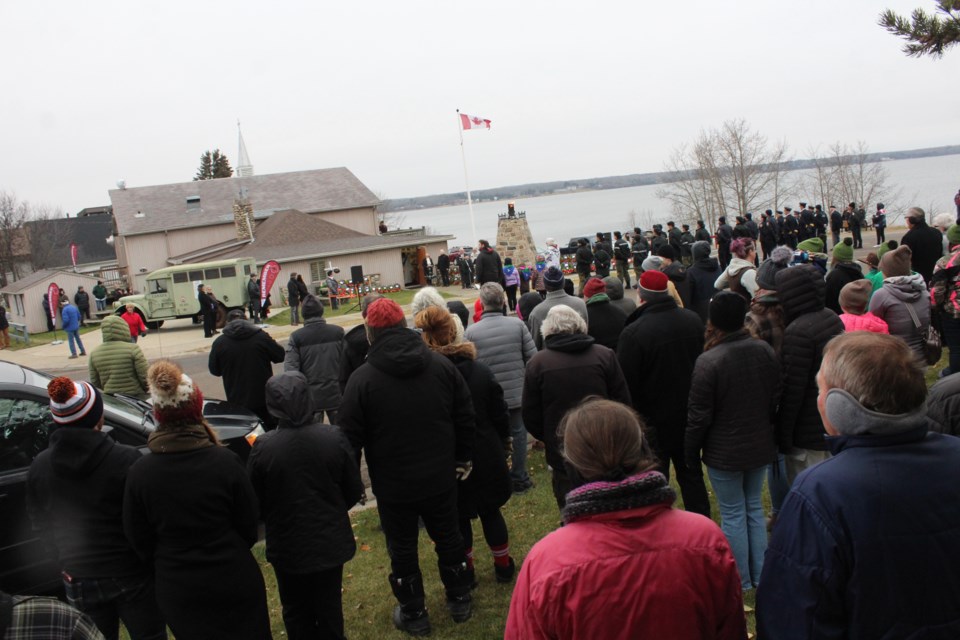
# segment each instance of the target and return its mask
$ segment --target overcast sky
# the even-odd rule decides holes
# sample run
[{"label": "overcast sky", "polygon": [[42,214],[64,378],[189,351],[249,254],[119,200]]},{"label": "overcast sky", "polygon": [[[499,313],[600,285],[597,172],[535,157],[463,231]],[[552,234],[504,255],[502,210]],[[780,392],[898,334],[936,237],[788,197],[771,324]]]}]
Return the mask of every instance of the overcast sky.
[{"label": "overcast sky", "polygon": [[219,147],[236,164],[238,118],[257,174],[345,166],[386,199],[464,190],[456,109],[492,120],[492,131],[463,133],[472,189],[530,182],[659,171],[672,149],[727,119],[741,117],[770,138],[785,139],[797,157],[806,157],[813,145],[864,140],[874,152],[959,143],[960,49],[939,60],[906,58],[898,41],[875,24],[884,5],[906,14],[916,7],[934,8],[932,0],[844,0],[696,2],[395,1],[337,2],[166,1],[162,3],[30,0],[0,2],[0,59],[4,60],[0,106],[0,188],[27,200],[61,206],[69,212],[110,202],[107,192],[122,177],[130,187],[188,181],[196,171],[202,151]]}]

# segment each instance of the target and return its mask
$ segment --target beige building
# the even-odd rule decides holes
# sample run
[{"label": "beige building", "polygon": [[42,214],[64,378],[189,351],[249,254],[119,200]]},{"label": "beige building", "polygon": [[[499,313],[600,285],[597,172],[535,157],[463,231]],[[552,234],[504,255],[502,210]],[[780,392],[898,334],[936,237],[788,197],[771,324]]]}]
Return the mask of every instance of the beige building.
[{"label": "beige building", "polygon": [[342,270],[338,277],[349,281],[351,266],[362,266],[365,275],[377,276],[381,284],[420,284],[417,256],[425,251],[435,257],[453,236],[427,236],[422,229],[378,234],[377,197],[346,168],[338,168],[238,177],[153,186],[110,190],[117,232],[115,243],[119,267],[134,290],[142,291],[147,273],[163,267],[226,257],[254,256],[260,265],[273,258],[283,267],[271,300],[277,305],[281,299],[278,288],[285,284],[291,272],[303,273],[306,282],[320,284],[329,265]]},{"label": "beige building", "polygon": [[[7,311],[8,322],[26,325],[29,333],[38,333],[48,331],[43,305],[43,297],[47,292],[50,284],[54,283],[65,292],[67,298],[72,302],[79,286],[83,286],[85,291],[90,294],[91,314],[96,310],[91,288],[97,283],[97,278],[72,271],[43,269],[0,288],[0,296]],[[60,330],[59,314],[56,328]]]}]

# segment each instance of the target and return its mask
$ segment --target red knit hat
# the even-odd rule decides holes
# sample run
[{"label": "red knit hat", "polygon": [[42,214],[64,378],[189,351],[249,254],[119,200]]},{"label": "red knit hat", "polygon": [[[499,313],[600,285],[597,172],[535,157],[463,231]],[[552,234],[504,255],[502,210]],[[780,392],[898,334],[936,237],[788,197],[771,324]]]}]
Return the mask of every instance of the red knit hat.
[{"label": "red knit hat", "polygon": [[52,379],[47,387],[50,400],[50,410],[52,419],[57,425],[90,428],[95,428],[99,423],[103,415],[103,401],[100,392],[87,382],[83,381],[76,382],[68,377],[63,376]]},{"label": "red knit hat", "polygon": [[651,293],[666,293],[669,279],[667,275],[661,271],[655,270],[647,270],[642,273],[639,282],[639,290]]},{"label": "red knit hat", "polygon": [[583,291],[584,298],[588,299],[600,293],[606,293],[606,287],[601,278],[592,277],[585,284]]},{"label": "red knit hat", "polygon": [[397,326],[402,324],[405,318],[403,310],[397,303],[390,299],[386,298],[375,300],[367,309],[366,324],[372,328],[387,328]]},{"label": "red knit hat", "polygon": [[176,423],[187,424],[200,424],[203,419],[203,396],[190,377],[185,374],[177,363],[167,360],[159,360],[149,367],[147,378],[155,417],[161,425]]}]

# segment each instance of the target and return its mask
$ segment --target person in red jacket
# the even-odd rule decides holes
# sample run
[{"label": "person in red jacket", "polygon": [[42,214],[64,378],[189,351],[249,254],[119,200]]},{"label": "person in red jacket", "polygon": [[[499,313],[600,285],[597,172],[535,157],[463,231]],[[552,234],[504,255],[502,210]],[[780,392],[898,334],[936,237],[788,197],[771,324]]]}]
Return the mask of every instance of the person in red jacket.
[{"label": "person in red jacket", "polygon": [[136,343],[139,337],[146,335],[147,329],[142,317],[136,310],[134,305],[128,303],[125,307],[125,312],[120,316],[129,326],[131,338],[131,342]]},{"label": "person in red jacket", "polygon": [[742,639],[747,638],[740,581],[731,549],[718,526],[706,517],[672,508],[676,495],[664,476],[656,470],[656,461],[644,438],[639,417],[628,405],[593,397],[568,412],[561,423],[565,463],[576,488],[567,494],[563,515],[564,526],[539,541],[527,555],[513,593],[505,631],[505,640],[600,638],[611,640],[642,637],[659,638]]}]

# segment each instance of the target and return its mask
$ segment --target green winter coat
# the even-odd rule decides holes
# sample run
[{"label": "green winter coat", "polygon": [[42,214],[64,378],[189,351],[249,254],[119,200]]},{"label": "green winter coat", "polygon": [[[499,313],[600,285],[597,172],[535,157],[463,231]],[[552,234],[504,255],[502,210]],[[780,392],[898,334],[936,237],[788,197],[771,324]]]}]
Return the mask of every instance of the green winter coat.
[{"label": "green winter coat", "polygon": [[109,393],[130,395],[143,399],[147,399],[147,361],[139,346],[131,342],[129,325],[119,316],[111,315],[104,318],[101,326],[103,343],[92,351],[89,361],[90,380],[93,385]]}]

